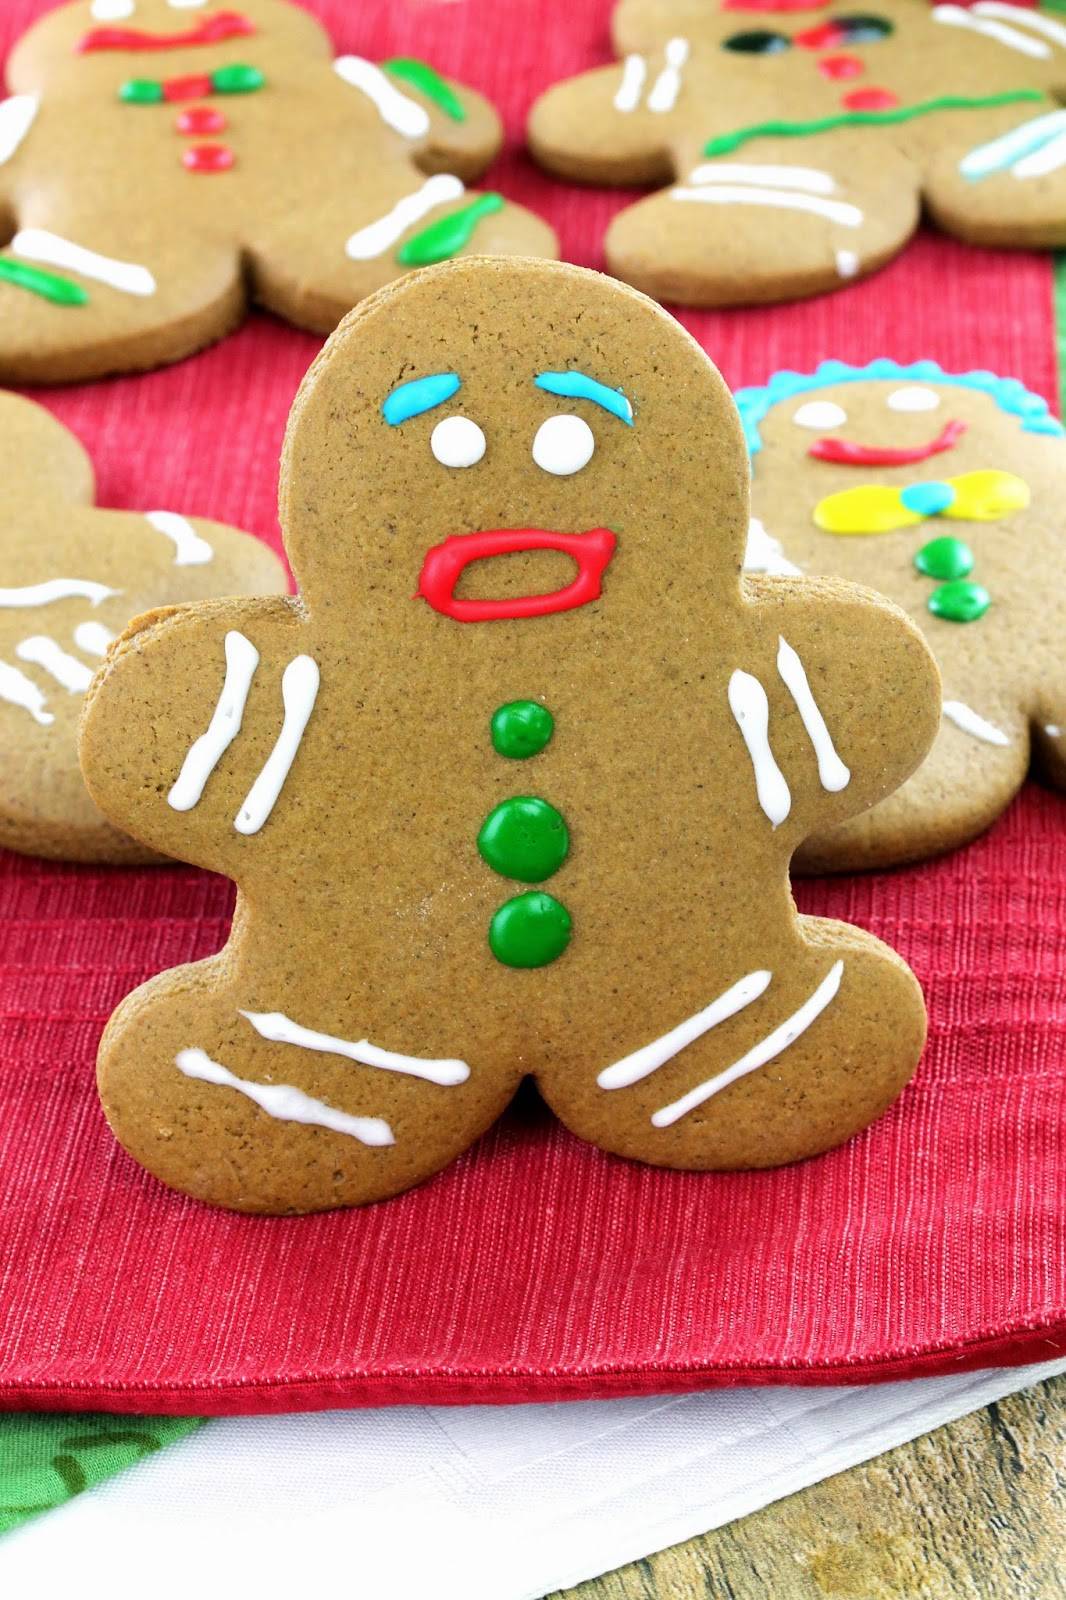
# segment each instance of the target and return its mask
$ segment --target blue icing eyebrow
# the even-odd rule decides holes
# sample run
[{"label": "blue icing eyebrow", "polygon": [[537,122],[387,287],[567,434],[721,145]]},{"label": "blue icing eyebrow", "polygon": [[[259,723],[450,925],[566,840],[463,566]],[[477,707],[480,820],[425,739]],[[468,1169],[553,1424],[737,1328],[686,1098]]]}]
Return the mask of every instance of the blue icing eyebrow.
[{"label": "blue icing eyebrow", "polygon": [[462,383],[457,373],[447,372],[429,375],[403,383],[389,393],[382,406],[382,413],[387,423],[396,426],[445,402],[459,390]]},{"label": "blue icing eyebrow", "polygon": [[610,388],[579,371],[545,372],[538,374],[534,380],[536,387],[559,397],[588,399],[632,427],[633,424],[633,407],[622,391]]},{"label": "blue icing eyebrow", "polygon": [[1062,423],[1050,414],[1047,402],[1016,379],[1002,377],[981,368],[960,374],[946,373],[937,362],[926,359],[904,365],[887,358],[879,358],[861,367],[834,360],[824,360],[812,374],[785,369],[773,374],[766,385],[739,389],[734,395],[751,456],[763,448],[758,426],[774,405],[829,385],[873,379],[895,380],[903,378],[972,389],[989,394],[1003,411],[1020,419],[1022,431],[1062,437],[1066,432]]}]

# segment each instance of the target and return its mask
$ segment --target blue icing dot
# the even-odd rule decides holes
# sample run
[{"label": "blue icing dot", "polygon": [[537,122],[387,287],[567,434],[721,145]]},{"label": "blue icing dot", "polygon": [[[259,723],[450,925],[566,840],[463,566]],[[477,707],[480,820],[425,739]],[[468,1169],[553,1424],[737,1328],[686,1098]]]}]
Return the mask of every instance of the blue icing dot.
[{"label": "blue icing dot", "polygon": [[901,491],[900,498],[905,508],[916,514],[924,516],[932,516],[940,513],[952,505],[956,497],[954,488],[949,484],[940,480],[908,485]]}]

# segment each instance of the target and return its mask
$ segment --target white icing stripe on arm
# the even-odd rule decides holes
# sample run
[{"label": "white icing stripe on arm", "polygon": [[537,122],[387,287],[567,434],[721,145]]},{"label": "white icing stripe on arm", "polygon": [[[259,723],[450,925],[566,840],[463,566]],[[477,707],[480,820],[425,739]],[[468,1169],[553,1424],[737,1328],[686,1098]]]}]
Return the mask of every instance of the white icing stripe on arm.
[{"label": "white icing stripe on arm", "polygon": [[794,1043],[809,1027],[834,998],[839,990],[843,969],[843,960],[838,960],[825,978],[804,1004],[774,1031],[727,1069],[701,1084],[679,1099],[654,1113],[651,1118],[653,1125],[660,1128],[668,1127],[743,1076],[765,1065]]},{"label": "white icing stripe on arm", "polygon": [[999,18],[1040,33],[1062,46],[1066,47],[1066,26],[1038,12],[1024,9],[1017,4],[1004,3],[1000,0],[979,0],[972,8],[975,14],[981,17]]},{"label": "white icing stripe on arm", "polygon": [[31,94],[19,94],[0,101],[0,165],[4,164],[15,154],[33,123],[39,106],[39,97]]},{"label": "white icing stripe on arm", "polygon": [[146,520],[160,533],[172,541],[175,547],[174,565],[181,566],[207,564],[214,558],[214,550],[207,540],[200,536],[187,518],[179,514],[165,511],[154,511],[146,514]]},{"label": "white icing stripe on arm", "polygon": [[752,1003],[764,993],[773,976],[769,970],[757,970],[745,976],[703,1010],[687,1019],[665,1035],[603,1070],[596,1079],[600,1089],[611,1090],[628,1087],[648,1076],[705,1033]]},{"label": "white icing stripe on arm", "polygon": [[777,659],[778,672],[792,696],[816,754],[821,787],[828,792],[839,792],[849,784],[851,773],[837,753],[823,717],[811,691],[805,670],[799,656],[783,637],[779,636],[779,649]]},{"label": "white icing stripe on arm", "polygon": [[226,674],[219,699],[207,730],[189,748],[178,776],[168,795],[168,804],[177,811],[188,811],[198,804],[208,779],[224,753],[240,730],[248,694],[260,658],[256,647],[240,632],[233,630],[225,635]]},{"label": "white icing stripe on arm", "polygon": [[1040,175],[1041,170],[1052,170],[1040,164],[1047,159],[1048,146],[1056,145],[1058,135],[1066,132],[1066,110],[1057,110],[1028,121],[1000,136],[969,151],[959,163],[960,174],[969,179],[979,179],[1007,167],[1020,177]]},{"label": "white icing stripe on arm", "polygon": [[613,102],[615,109],[623,113],[632,113],[639,104],[647,71],[646,60],[640,54],[630,54],[625,59],[621,81]]},{"label": "white icing stripe on arm", "polygon": [[430,127],[430,118],[425,108],[399,91],[384,72],[368,60],[355,55],[345,55],[334,60],[334,69],[345,82],[363,92],[375,106],[384,122],[406,138],[417,138],[426,134]]},{"label": "white icing stripe on arm", "polygon": [[1027,154],[1015,162],[1011,170],[1014,177],[1023,180],[1043,176],[1066,165],[1066,125],[1064,131],[1056,136],[1046,140],[1041,147]]},{"label": "white icing stripe on arm", "polygon": [[234,829],[243,835],[253,835],[261,829],[270,816],[287,778],[315,704],[320,681],[319,667],[310,656],[302,655],[293,659],[285,669],[282,680],[284,715],[283,725],[274,748],[247,795],[234,822]]},{"label": "white icing stripe on arm", "polygon": [[743,570],[782,576],[802,576],[802,570],[785,557],[781,543],[769,534],[760,518],[750,518]]},{"label": "white icing stripe on arm", "polygon": [[441,1086],[453,1086],[466,1082],[470,1075],[470,1067],[462,1060],[421,1058],[395,1053],[373,1045],[366,1039],[354,1042],[300,1026],[283,1013],[256,1013],[242,1010],[240,1014],[246,1018],[260,1036],[272,1042],[295,1045],[315,1051],[339,1055],[361,1064],[417,1077]]},{"label": "white icing stripe on arm", "polygon": [[119,595],[121,591],[112,589],[103,584],[85,580],[58,578],[34,585],[12,588],[0,588],[0,608],[30,608],[69,598],[79,598],[88,599],[94,607],[107,598]]},{"label": "white icing stripe on arm", "polygon": [[668,191],[670,198],[677,201],[710,204],[735,204],[771,207],[813,213],[846,227],[859,227],[863,221],[863,211],[849,203],[824,198],[818,195],[750,186],[721,184],[706,184],[696,188],[676,187]]},{"label": "white icing stripe on arm", "polygon": [[1051,47],[1042,41],[1021,33],[1014,28],[994,21],[984,21],[974,16],[965,8],[956,4],[942,4],[933,6],[931,14],[935,22],[970,30],[1028,56],[1040,59],[1050,57]]},{"label": "white icing stripe on arm", "polygon": [[697,166],[690,174],[688,182],[694,184],[734,182],[801,190],[816,194],[830,195],[836,192],[837,185],[831,175],[821,170],[798,166],[770,165],[714,161]]},{"label": "white icing stripe on arm", "polygon": [[45,695],[27,675],[4,661],[0,661],[0,699],[29,712],[35,722],[45,727],[55,721],[54,715],[46,710],[47,701]]},{"label": "white icing stripe on arm", "polygon": [[1008,746],[1011,741],[1003,731],[985,719],[964,703],[952,699],[942,703],[942,715],[961,730],[982,741],[999,746]]},{"label": "white icing stripe on arm", "polygon": [[792,807],[789,786],[775,760],[768,741],[769,706],[765,691],[759,680],[738,668],[732,674],[728,688],[728,702],[746,746],[752,763],[759,805],[775,828],[787,818]]},{"label": "white icing stripe on arm", "polygon": [[666,63],[649,92],[647,103],[648,109],[654,113],[665,113],[674,108],[681,85],[681,71],[689,55],[689,43],[685,38],[675,37],[667,42],[664,53]]},{"label": "white icing stripe on arm", "polygon": [[43,668],[64,688],[73,693],[84,693],[92,681],[93,672],[76,658],[63,650],[55,640],[43,635],[34,635],[20,642],[14,651],[20,660]]},{"label": "white icing stripe on arm", "polygon": [[330,1131],[353,1137],[369,1147],[387,1147],[395,1144],[395,1138],[389,1124],[381,1118],[355,1116],[338,1110],[290,1085],[263,1085],[238,1077],[199,1048],[180,1050],[175,1058],[176,1067],[187,1077],[236,1090],[251,1100],[270,1116],[278,1120],[322,1127]]},{"label": "white icing stripe on arm", "polygon": [[419,190],[400,198],[388,213],[353,233],[346,243],[346,254],[353,260],[366,260],[378,257],[397,241],[407,229],[419,221],[432,209],[462,196],[465,192],[462,180],[451,174],[441,173],[427,178]]},{"label": "white icing stripe on arm", "polygon": [[140,297],[152,296],[156,291],[156,282],[150,271],[142,265],[104,256],[42,229],[26,228],[16,233],[9,246],[15,254],[26,259],[70,270],[106,285],[120,292]]},{"label": "white icing stripe on arm", "polygon": [[74,631],[74,640],[77,646],[86,653],[103,658],[115,636],[99,622],[88,621],[77,625]]}]

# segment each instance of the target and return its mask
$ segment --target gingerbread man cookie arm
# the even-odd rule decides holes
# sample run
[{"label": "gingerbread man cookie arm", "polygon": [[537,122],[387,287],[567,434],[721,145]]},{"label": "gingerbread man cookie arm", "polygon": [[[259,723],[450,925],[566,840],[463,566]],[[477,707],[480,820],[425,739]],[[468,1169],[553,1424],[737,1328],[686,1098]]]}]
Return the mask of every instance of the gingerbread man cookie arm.
[{"label": "gingerbread man cookie arm", "polygon": [[676,108],[684,73],[683,41],[678,39],[654,56],[630,55],[622,64],[596,69],[553,86],[532,107],[526,136],[534,156],[546,169],[574,181],[620,185],[669,182],[676,174],[673,143],[678,131]]},{"label": "gingerbread man cookie arm", "polygon": [[137,619],[116,642],[87,694],[80,732],[79,755],[88,790],[105,815],[123,818],[126,830],[155,850],[239,878],[258,837],[282,806],[289,807],[300,788],[301,752],[318,697],[321,678],[317,661],[302,645],[302,610],[298,600],[277,597],[240,601],[216,601],[155,611]]},{"label": "gingerbread man cookie arm", "polygon": [[954,128],[954,138],[930,141],[923,186],[927,207],[940,228],[975,245],[1057,249],[1066,246],[1066,107],[1051,101],[1026,107],[1022,117],[1017,106],[971,121],[969,136]]},{"label": "gingerbread man cookie arm", "polygon": [[794,848],[806,835],[862,813],[899,787],[921,763],[937,735],[940,709],[940,674],[922,632],[895,606],[872,592],[838,579],[745,578],[744,589],[773,648],[762,643],[758,666],[749,671],[739,662],[728,685],[727,702],[749,754],[756,800],[771,826]]},{"label": "gingerbread man cookie arm", "polygon": [[337,57],[333,70],[344,85],[372,103],[384,127],[401,138],[420,168],[426,173],[449,172],[469,182],[480,175],[497,153],[502,142],[502,128],[496,111],[484,97],[456,81],[445,78],[423,59],[399,56],[376,65],[364,57],[348,54]]}]

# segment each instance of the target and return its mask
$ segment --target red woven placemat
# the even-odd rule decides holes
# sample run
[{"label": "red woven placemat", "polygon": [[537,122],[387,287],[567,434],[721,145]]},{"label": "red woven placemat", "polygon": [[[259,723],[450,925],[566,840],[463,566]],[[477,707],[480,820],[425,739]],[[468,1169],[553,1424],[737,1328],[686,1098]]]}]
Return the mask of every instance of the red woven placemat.
[{"label": "red woven placemat", "polygon": [[[530,1094],[462,1161],[421,1190],[366,1212],[259,1221],[211,1211],[162,1190],[113,1145],[92,1091],[95,1042],[112,1006],[157,969],[212,952],[224,940],[232,895],[227,883],[190,870],[95,871],[0,857],[0,1405],[206,1414],[394,1402],[507,1401],[671,1390],[723,1383],[860,1381],[1044,1357],[1066,1348],[1066,802],[1031,785],[998,826],[972,849],[921,869],[798,887],[801,908],[856,920],[898,947],[925,981],[933,1030],[919,1075],[890,1114],[839,1152],[792,1169],[754,1175],[688,1176],[641,1168],[597,1153],[560,1130]],[[94,452],[103,500],[122,506],[172,505],[241,523],[273,541],[276,461],[289,400],[318,342],[263,318],[220,347],[167,373],[42,396]],[[924,239],[874,281],[813,303],[740,314],[683,316],[734,384],[822,358],[936,357],[949,367],[990,366],[1055,398],[1051,270],[1041,258],[969,252],[942,239]],[[552,79],[608,58],[605,0],[458,0],[454,3],[318,0],[339,47],[372,55],[421,54],[490,94],[505,110],[513,146],[531,97]],[[603,227],[621,198],[552,184],[511,148],[492,180],[553,218],[570,259],[598,266]],[[8,0],[0,14],[4,50],[42,3]]]}]

